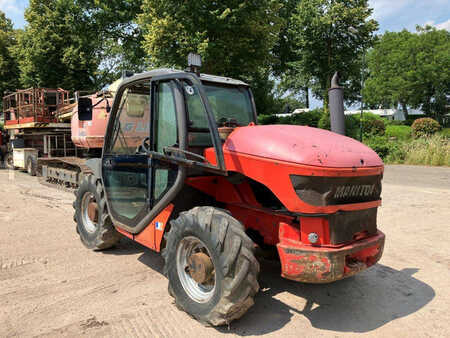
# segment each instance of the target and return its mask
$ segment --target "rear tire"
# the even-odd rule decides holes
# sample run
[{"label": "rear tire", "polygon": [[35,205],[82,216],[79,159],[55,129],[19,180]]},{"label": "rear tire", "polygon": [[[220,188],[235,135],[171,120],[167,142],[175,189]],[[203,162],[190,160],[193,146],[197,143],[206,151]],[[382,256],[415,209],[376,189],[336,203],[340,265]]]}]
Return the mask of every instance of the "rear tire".
[{"label": "rear tire", "polygon": [[[95,250],[102,250],[107,249],[115,245],[120,239],[120,235],[116,230],[113,225],[107,209],[106,199],[101,181],[95,179],[94,175],[88,175],[84,177],[75,193],[76,199],[73,205],[75,210],[74,220],[78,223],[76,228],[82,242],[87,248]],[[95,216],[89,215],[89,207],[92,203],[97,206]]]},{"label": "rear tire", "polygon": [[[165,260],[165,272],[169,280],[169,293],[174,297],[177,307],[186,312],[204,324],[213,326],[226,325],[232,321],[243,316],[254,303],[253,299],[259,288],[258,280],[259,264],[253,255],[254,247],[253,242],[245,234],[243,225],[224,210],[211,207],[197,207],[189,211],[181,213],[177,219],[171,222],[170,231],[166,234],[167,244],[162,253]],[[195,282],[189,271],[189,267],[184,267],[180,258],[185,251],[186,241],[203,248],[203,252],[207,253],[213,265],[213,278],[208,279],[208,283],[202,284]],[[191,256],[196,251],[191,251]]]}]

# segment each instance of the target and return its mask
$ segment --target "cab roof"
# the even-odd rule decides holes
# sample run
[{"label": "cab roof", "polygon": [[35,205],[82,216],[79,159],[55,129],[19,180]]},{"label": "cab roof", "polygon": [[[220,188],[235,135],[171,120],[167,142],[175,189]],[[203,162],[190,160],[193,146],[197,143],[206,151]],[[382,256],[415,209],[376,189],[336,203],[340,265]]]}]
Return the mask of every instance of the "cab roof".
[{"label": "cab roof", "polygon": [[[134,75],[125,79],[126,83],[137,81],[141,79],[153,77],[158,76],[174,74],[193,74],[189,72],[181,70],[166,68],[161,68],[137,74]],[[214,82],[217,83],[233,85],[240,86],[249,86],[248,84],[242,81],[226,77],[217,76],[213,75],[205,74],[201,73],[199,77],[202,81]]]}]

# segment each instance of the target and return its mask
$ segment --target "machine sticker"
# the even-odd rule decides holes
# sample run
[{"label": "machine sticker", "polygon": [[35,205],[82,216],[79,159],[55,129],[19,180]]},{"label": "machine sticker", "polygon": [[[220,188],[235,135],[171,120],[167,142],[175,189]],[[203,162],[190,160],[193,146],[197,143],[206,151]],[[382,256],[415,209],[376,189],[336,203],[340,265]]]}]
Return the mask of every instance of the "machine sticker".
[{"label": "machine sticker", "polygon": [[163,229],[163,227],[164,223],[162,222],[156,222],[155,225],[156,230],[158,230],[162,231]]}]

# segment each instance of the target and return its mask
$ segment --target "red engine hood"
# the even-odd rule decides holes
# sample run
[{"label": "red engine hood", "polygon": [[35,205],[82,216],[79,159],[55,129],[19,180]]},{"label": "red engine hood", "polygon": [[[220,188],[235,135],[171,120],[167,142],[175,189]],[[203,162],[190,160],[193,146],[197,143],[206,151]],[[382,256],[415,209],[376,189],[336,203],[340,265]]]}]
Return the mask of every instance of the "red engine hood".
[{"label": "red engine hood", "polygon": [[346,168],[353,167],[367,167],[382,166],[383,162],[375,152],[363,144],[351,138],[339,135],[326,130],[303,126],[283,125],[266,125],[262,126],[252,126],[236,128],[233,132],[227,139],[224,145],[224,149],[227,150],[271,159],[284,161],[307,165],[326,167]]}]

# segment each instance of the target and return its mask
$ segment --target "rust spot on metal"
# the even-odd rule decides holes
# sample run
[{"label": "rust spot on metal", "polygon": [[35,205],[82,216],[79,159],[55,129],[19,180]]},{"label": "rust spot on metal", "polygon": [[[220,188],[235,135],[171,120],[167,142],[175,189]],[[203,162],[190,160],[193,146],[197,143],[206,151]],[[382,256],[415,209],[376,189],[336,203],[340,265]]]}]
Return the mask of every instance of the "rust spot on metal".
[{"label": "rust spot on metal", "polygon": [[93,222],[96,223],[98,222],[98,206],[96,202],[90,202],[88,206],[88,210],[87,211],[89,219]]},{"label": "rust spot on metal", "polygon": [[194,254],[190,256],[188,262],[189,266],[188,267],[190,276],[194,279],[197,283],[202,284],[210,280],[213,276],[214,267],[210,257],[206,254],[202,252]]}]

